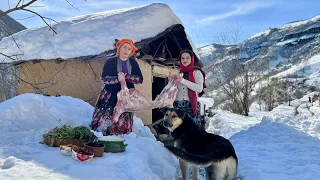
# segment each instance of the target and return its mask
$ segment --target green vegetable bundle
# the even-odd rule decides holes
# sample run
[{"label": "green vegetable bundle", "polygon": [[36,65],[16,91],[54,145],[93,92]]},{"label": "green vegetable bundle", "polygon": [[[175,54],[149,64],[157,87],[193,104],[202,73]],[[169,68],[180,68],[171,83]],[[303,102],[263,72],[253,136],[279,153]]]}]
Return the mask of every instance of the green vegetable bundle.
[{"label": "green vegetable bundle", "polygon": [[83,126],[78,126],[74,128],[75,134],[75,139],[88,139],[94,135],[87,127]]},{"label": "green vegetable bundle", "polygon": [[94,135],[87,127],[83,126],[78,126],[74,128],[68,125],[62,125],[64,126],[60,126],[56,127],[48,132],[48,133],[43,135],[43,137],[49,137],[59,139],[88,139]]}]

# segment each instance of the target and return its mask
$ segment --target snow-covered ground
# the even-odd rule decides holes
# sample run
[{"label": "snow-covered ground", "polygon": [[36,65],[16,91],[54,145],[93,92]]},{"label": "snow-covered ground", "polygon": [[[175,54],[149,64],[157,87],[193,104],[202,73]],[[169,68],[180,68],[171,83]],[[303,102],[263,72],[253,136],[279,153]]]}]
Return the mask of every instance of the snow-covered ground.
[{"label": "snow-covered ground", "polygon": [[200,100],[199,101],[201,105],[201,114],[205,113],[204,112],[203,109],[204,111],[204,104],[205,106],[205,110],[206,110],[213,106],[214,102],[214,100],[212,98],[202,97],[198,99]]},{"label": "snow-covered ground", "polygon": [[299,179],[308,180],[317,179],[320,172],[320,160],[319,156],[320,140],[305,133],[295,129],[285,124],[265,118],[263,121],[255,126],[250,128],[246,131],[242,131],[234,135],[230,139],[236,150],[239,161],[239,174],[246,180],[261,180],[265,179],[284,180],[292,179],[301,180]]},{"label": "snow-covered ground", "polygon": [[[61,124],[69,124],[73,126],[82,125],[88,126],[94,108],[81,100],[66,96],[58,97],[49,97],[32,94],[23,94],[6,101],[0,104],[0,179],[108,179],[112,180],[123,179],[162,179],[181,179],[181,174],[176,158],[167,151],[160,142],[156,141],[149,129],[144,127],[139,117],[134,118],[134,128],[131,134],[123,136],[128,145],[126,151],[122,153],[105,153],[103,158],[95,158],[91,161],[82,163],[74,160],[70,157],[61,155],[58,148],[53,148],[43,144],[39,143],[42,139],[41,135],[49,129],[59,125],[57,119],[61,119]],[[296,179],[312,180],[317,178],[320,173],[320,160],[319,156],[320,142],[320,108],[318,102],[311,105],[308,101],[308,95],[301,99],[293,101],[292,106],[282,105],[269,112],[261,112],[253,106],[249,118],[220,110],[216,111],[214,117],[208,119],[206,131],[218,134],[230,139],[234,146],[239,160],[238,178],[246,180],[252,180],[273,179],[277,180]],[[200,179],[204,180],[204,170],[200,169]],[[213,103],[210,99],[201,99],[208,104]]]},{"label": "snow-covered ground", "polygon": [[30,180],[39,179],[87,179],[134,180],[167,179],[174,180],[177,173],[177,160],[164,148],[162,143],[156,141],[153,135],[147,127],[143,126],[142,122],[140,118],[135,117],[133,133],[124,136],[125,141],[128,145],[126,151],[122,153],[105,153],[102,158],[95,158],[91,161],[87,162],[77,162],[70,157],[61,155],[58,148],[53,148],[40,143],[42,140],[42,135],[48,130],[56,126],[60,125],[55,118],[60,119],[62,124],[68,124],[74,126],[83,125],[87,126],[90,122],[93,109],[89,104],[81,100],[66,96],[58,97],[49,97],[31,94],[24,94],[6,101],[0,104],[0,179],[12,180],[19,179],[26,179]]},{"label": "snow-covered ground", "polygon": [[247,117],[231,113],[227,111],[218,110],[214,116],[208,121],[207,122],[207,129],[206,127],[207,132],[221,135],[226,138],[229,138],[236,133],[237,133],[243,130],[246,130],[251,127],[260,122],[258,118],[254,117]]},{"label": "snow-covered ground", "polygon": [[318,101],[312,104],[308,102],[308,97],[314,95],[312,93],[292,102],[292,106],[284,105],[280,105],[270,112],[261,112],[254,106],[251,108],[252,112],[250,112],[249,117],[245,117],[220,110],[216,111],[214,117],[210,118],[207,124],[207,131],[218,134],[230,139],[234,146],[239,160],[239,177],[248,180],[276,179],[277,180],[298,179],[311,180],[316,179],[320,172],[320,160],[319,156],[320,140],[320,107]]}]

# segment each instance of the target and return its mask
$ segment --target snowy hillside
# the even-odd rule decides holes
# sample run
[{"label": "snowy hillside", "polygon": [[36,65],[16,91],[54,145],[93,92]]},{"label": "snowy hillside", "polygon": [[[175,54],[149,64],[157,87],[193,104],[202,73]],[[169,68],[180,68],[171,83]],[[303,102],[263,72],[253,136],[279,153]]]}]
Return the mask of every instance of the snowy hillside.
[{"label": "snowy hillside", "polygon": [[[228,83],[232,84],[237,81],[235,88],[239,93],[236,95],[241,98],[241,93],[244,94],[244,91],[239,91],[247,88],[243,87],[251,83],[255,85],[248,87],[251,90],[248,96],[251,102],[269,103],[269,111],[275,106],[271,105],[271,100],[276,106],[292,99],[298,99],[302,96],[312,92],[320,92],[320,15],[308,20],[292,22],[276,28],[270,28],[262,32],[252,36],[243,42],[235,46],[229,48],[222,54],[218,54],[213,51],[209,51],[205,49],[201,49],[200,54],[206,54],[207,57],[214,57],[204,68],[207,75],[207,96],[215,99],[219,108],[231,110],[232,101],[228,91]],[[250,74],[251,82],[245,83],[245,70]],[[273,97],[269,96],[269,101],[266,99],[267,93],[275,92]],[[247,68],[241,70],[241,64],[245,64]],[[204,52],[211,52],[216,55],[212,55]]]},{"label": "snowy hillside", "polygon": [[[105,153],[102,158],[96,158],[87,162],[79,162],[74,160],[69,156],[60,155],[59,148],[55,148],[39,143],[42,139],[41,135],[51,128],[59,125],[55,118],[61,119],[63,124],[69,124],[73,126],[82,125],[86,126],[90,123],[93,107],[81,100],[66,96],[56,97],[49,97],[33,94],[23,94],[1,103],[0,108],[0,179],[14,180],[23,178],[27,180],[40,179],[58,180],[63,179],[68,180],[83,179],[138,180],[142,179],[151,180],[167,180],[182,179],[177,159],[166,150],[161,142],[157,141],[147,127],[143,126],[141,119],[137,117],[134,118],[133,132],[128,135],[123,136],[128,146],[124,153]],[[281,105],[269,113],[259,111],[253,105],[250,117],[239,116],[225,111],[217,110],[214,117],[207,119],[207,132],[218,134],[230,139],[234,146],[239,160],[239,166],[238,177],[242,180],[261,180],[268,179],[287,180],[312,180],[320,174],[320,159],[317,151],[320,147],[320,107],[317,102],[312,105],[308,102],[307,96],[293,102],[293,106]],[[199,175],[200,180],[204,180],[204,169],[202,168]],[[201,100],[210,106],[212,102],[208,99]],[[296,108],[299,114],[294,116]]]},{"label": "snowy hillside", "polygon": [[232,46],[226,46],[218,44],[212,44],[198,48],[198,52],[202,62],[205,64],[212,62],[213,59],[214,61],[218,57],[225,53],[227,49],[231,47]]},{"label": "snowy hillside", "polygon": [[[214,67],[218,66],[219,64],[236,57],[239,61],[244,63],[246,62],[263,64],[263,63],[267,64],[271,74],[275,76],[292,75],[301,77],[318,76],[320,62],[316,55],[320,54],[320,15],[309,20],[300,21],[292,23],[289,23],[281,27],[273,28],[268,29],[251,37],[238,45],[227,50],[224,54],[217,56],[214,55],[211,63],[205,70],[213,76],[216,76],[218,72],[212,72]],[[208,50],[203,49],[200,53],[206,52]],[[204,53],[209,57],[208,53]],[[213,54],[216,52],[212,51]]]}]

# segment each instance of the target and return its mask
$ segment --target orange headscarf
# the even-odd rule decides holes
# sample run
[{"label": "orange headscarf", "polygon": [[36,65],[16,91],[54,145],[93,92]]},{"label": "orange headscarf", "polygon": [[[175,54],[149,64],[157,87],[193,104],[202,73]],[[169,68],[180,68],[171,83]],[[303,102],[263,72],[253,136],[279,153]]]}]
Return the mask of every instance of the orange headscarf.
[{"label": "orange headscarf", "polygon": [[119,40],[116,44],[117,51],[116,52],[116,56],[119,56],[120,54],[120,47],[125,43],[126,43],[130,44],[132,48],[132,52],[134,52],[138,50],[137,46],[136,48],[133,41],[129,39],[123,38]]}]

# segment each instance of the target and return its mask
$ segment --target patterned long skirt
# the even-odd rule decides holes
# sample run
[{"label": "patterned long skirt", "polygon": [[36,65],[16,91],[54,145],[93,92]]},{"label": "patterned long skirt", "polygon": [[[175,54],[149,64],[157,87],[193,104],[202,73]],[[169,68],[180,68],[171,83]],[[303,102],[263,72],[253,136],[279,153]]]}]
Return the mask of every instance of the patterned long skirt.
[{"label": "patterned long skirt", "polygon": [[196,124],[200,127],[203,128],[203,125],[201,124],[200,115],[200,111],[201,107],[199,101],[198,103],[197,112],[196,116],[193,116],[193,113],[190,102],[186,100],[181,100],[183,101],[174,101],[173,106],[176,108],[178,108],[183,110],[189,114],[193,119]]},{"label": "patterned long skirt", "polygon": [[114,106],[115,103],[111,103],[109,102],[111,95],[111,93],[105,90],[103,90],[100,96],[92,117],[91,128],[96,131],[101,132],[102,132],[104,136],[111,135],[126,134],[132,132],[133,120],[133,113],[131,112],[125,112],[120,115],[119,119],[120,120],[116,123],[113,122],[112,117]]}]

